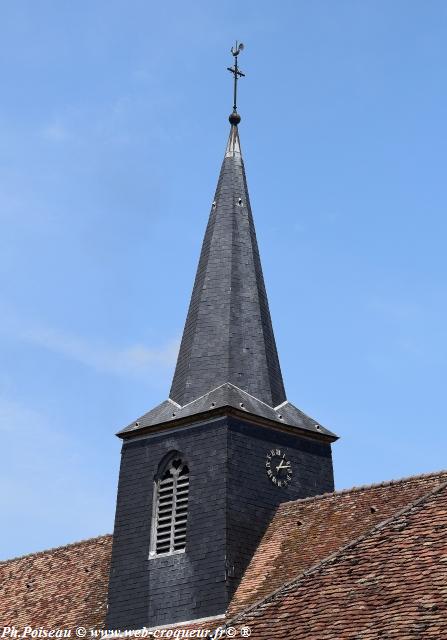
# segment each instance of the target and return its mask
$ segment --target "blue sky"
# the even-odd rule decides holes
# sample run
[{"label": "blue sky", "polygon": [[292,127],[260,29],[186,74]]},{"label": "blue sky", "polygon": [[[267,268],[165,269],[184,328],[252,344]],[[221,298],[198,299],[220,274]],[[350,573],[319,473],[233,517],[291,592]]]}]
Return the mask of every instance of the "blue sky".
[{"label": "blue sky", "polygon": [[230,46],[237,37],[247,45],[239,63],[246,74],[240,89],[241,138],[273,320],[289,399],[342,437],[333,450],[338,489],[446,468],[447,303],[446,296],[447,5],[443,1],[328,0],[268,2],[264,0],[191,2],[24,0],[0,6],[0,361],[0,431],[2,440],[0,557],[4,558],[112,531],[120,445],[113,433],[167,397],[206,221],[228,133],[227,115],[231,109]]}]

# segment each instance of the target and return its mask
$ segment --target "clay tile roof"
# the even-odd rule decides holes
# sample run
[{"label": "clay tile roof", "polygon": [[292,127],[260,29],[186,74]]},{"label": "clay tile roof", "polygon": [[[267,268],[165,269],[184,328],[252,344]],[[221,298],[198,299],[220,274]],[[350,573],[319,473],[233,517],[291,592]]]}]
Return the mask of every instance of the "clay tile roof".
[{"label": "clay tile roof", "polygon": [[247,625],[251,627],[251,637],[258,640],[290,637],[299,640],[386,640],[447,639],[447,483],[444,482],[387,520],[374,527],[356,540],[300,575],[293,581],[229,622],[236,627]]},{"label": "clay tile roof", "polygon": [[259,600],[313,565],[345,545],[426,493],[447,479],[447,472],[439,472],[366,487],[362,487],[282,504],[278,509],[237,589],[229,608],[230,616]]},{"label": "clay tile roof", "polygon": [[[318,640],[399,640],[447,637],[447,473],[442,472],[286,503],[280,506],[238,588],[229,609],[227,621],[238,628],[247,622],[252,628],[252,637],[257,639],[281,637]],[[0,563],[0,625],[20,628],[28,624],[49,629],[72,629],[80,625],[90,628],[104,628],[112,536],[108,535]],[[171,626],[178,629],[212,629],[223,624],[222,620],[201,620]]]},{"label": "clay tile roof", "polygon": [[[171,637],[178,638],[182,638],[181,632],[183,632],[183,638],[188,638],[187,631],[189,635],[193,631],[197,633],[188,637],[210,638],[216,631],[216,629],[224,629],[226,617],[224,614],[219,616],[214,616],[209,618],[194,620],[182,623],[177,623],[169,625],[164,625],[147,629],[149,640],[152,636],[150,634],[157,630],[159,634],[164,632],[164,636],[159,635],[158,637],[170,638],[170,635],[165,635],[168,630],[177,631],[177,636],[171,635]],[[128,633],[126,634],[111,634],[111,640],[116,640],[119,638],[126,640],[142,640],[140,633],[134,634]],[[221,638],[225,638],[224,633]]]},{"label": "clay tile roof", "polygon": [[88,628],[99,628],[103,626],[105,616],[112,538],[111,534],[2,562],[0,562],[0,626],[15,626],[20,629],[27,625],[41,626],[47,629],[72,629],[80,624]]}]

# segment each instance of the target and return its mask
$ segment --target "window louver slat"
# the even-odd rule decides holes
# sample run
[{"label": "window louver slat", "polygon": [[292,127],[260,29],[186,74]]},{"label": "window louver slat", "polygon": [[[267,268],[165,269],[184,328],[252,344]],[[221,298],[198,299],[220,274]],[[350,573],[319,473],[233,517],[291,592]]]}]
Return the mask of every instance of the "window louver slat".
[{"label": "window louver slat", "polygon": [[171,518],[171,516],[169,513],[168,515],[164,515],[158,518],[158,522],[159,524],[163,524],[163,522],[169,522]]},{"label": "window louver slat", "polygon": [[163,516],[171,514],[172,510],[172,504],[168,504],[170,505],[159,505],[159,516]]}]

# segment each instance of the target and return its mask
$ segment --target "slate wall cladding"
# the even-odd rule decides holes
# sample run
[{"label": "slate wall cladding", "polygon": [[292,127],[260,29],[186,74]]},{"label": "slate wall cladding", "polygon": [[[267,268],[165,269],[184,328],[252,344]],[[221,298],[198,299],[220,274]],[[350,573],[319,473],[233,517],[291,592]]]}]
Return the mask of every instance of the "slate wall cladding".
[{"label": "slate wall cladding", "polygon": [[[281,502],[332,490],[333,486],[330,446],[234,419],[224,417],[207,423],[191,425],[123,443],[109,589],[109,605],[106,624],[107,628],[132,629],[206,617],[223,613],[277,506]],[[163,457],[173,449],[182,452],[190,468],[190,486],[186,553],[149,559],[154,476]],[[277,489],[266,476],[265,454],[273,445],[285,448],[294,468],[293,482],[285,489]]]},{"label": "slate wall cladding", "polygon": [[[226,420],[221,419],[204,425],[194,425],[160,434],[156,434],[123,444],[112,555],[108,613],[106,623],[107,628],[133,629],[211,615],[226,608],[225,559],[226,432]],[[187,528],[187,544],[186,553],[149,559],[154,476],[163,457],[172,450],[181,451],[190,469],[190,489]]]},{"label": "slate wall cladding", "polygon": [[[227,562],[230,568],[230,575],[227,582],[228,596],[230,600],[239,582],[279,504],[289,501],[333,491],[334,484],[331,449],[330,445],[271,429],[232,419],[228,420],[227,512]],[[284,451],[293,468],[292,482],[285,488],[276,487],[267,476],[265,464],[268,450],[278,447]]]}]

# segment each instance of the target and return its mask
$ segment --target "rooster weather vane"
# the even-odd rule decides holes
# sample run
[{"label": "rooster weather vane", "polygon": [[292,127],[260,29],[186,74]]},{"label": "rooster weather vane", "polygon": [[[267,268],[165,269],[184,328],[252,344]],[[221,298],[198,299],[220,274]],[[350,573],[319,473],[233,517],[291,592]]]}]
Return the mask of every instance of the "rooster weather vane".
[{"label": "rooster weather vane", "polygon": [[233,74],[234,80],[234,93],[233,108],[233,112],[230,117],[230,122],[232,122],[232,118],[238,121],[233,123],[236,124],[240,121],[240,117],[237,113],[237,84],[240,77],[245,77],[245,74],[239,69],[238,64],[238,56],[242,50],[243,51],[244,47],[243,43],[238,43],[236,40],[236,46],[231,48],[231,52],[234,58],[234,66],[226,68]]}]

